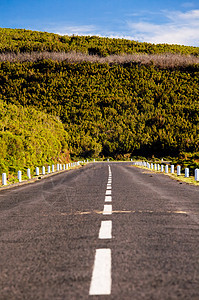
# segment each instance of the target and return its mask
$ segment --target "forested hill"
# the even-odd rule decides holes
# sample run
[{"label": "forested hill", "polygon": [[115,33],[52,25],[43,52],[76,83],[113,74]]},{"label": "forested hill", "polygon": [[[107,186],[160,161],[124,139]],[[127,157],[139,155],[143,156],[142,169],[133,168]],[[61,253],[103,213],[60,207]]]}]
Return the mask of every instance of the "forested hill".
[{"label": "forested hill", "polygon": [[[95,157],[99,156],[112,157],[118,159],[135,155],[151,156],[178,155],[183,152],[189,152],[193,153],[199,151],[199,64],[167,67],[163,68],[154,63],[142,64],[133,62],[123,63],[103,63],[96,61],[78,63],[55,59],[38,59],[23,61],[13,61],[4,59],[0,64],[0,101],[6,105],[13,105],[27,109],[33,109],[44,114],[55,121],[60,118],[67,134],[68,146],[72,157]],[[160,53],[160,51],[191,54],[197,58],[199,51],[199,47],[188,47],[173,45],[155,45],[124,40],[93,37],[70,37],[30,31],[2,29],[0,34],[1,52],[11,51],[10,54],[30,51],[64,51],[77,50],[85,53],[96,54],[100,56],[107,56],[108,54],[133,52]],[[60,153],[64,152],[62,144],[55,156],[57,160]],[[1,127],[12,132],[13,125]],[[1,122],[5,121],[7,115],[3,114]],[[15,135],[20,136],[23,132],[15,131]],[[26,120],[31,116],[26,112]],[[46,121],[42,126],[46,128]],[[55,138],[59,140],[59,135]],[[31,121],[34,127],[34,121]]]}]

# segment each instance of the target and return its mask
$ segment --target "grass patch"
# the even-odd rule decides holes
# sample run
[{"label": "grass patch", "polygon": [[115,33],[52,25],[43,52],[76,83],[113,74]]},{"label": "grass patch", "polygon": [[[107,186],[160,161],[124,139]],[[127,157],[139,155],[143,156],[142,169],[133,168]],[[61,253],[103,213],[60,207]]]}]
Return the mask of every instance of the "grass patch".
[{"label": "grass patch", "polygon": [[199,186],[199,181],[196,181],[194,177],[195,176],[191,176],[187,178],[182,175],[179,176],[175,173],[167,173],[155,170],[149,169],[147,167],[134,165],[132,166],[142,169],[147,170],[147,174],[148,172],[155,173],[159,173],[170,177],[171,179],[176,180],[180,182],[182,182],[193,185],[198,186]]}]

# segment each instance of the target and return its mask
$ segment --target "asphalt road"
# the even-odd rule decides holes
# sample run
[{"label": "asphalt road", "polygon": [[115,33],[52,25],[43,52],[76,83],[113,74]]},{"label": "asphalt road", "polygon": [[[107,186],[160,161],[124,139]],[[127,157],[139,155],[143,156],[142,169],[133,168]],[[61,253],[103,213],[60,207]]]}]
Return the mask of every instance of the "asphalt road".
[{"label": "asphalt road", "polygon": [[6,190],[0,190],[0,299],[43,299],[145,299],[156,300],[167,299],[199,299],[199,188],[175,181],[161,174],[156,174],[134,167],[129,163],[110,163],[90,164],[83,168],[69,171],[38,181],[33,184],[20,186]]}]

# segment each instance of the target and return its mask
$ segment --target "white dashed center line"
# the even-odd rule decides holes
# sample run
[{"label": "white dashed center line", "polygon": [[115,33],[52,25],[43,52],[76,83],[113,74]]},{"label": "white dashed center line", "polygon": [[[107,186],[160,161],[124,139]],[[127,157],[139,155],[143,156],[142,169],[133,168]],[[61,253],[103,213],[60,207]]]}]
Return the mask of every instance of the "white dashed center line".
[{"label": "white dashed center line", "polygon": [[111,190],[109,189],[110,190],[106,190],[106,195],[111,195]]},{"label": "white dashed center line", "polygon": [[100,229],[99,234],[99,239],[111,239],[112,237],[112,221],[110,220],[106,221],[103,221],[102,220]]},{"label": "white dashed center line", "polygon": [[112,196],[105,196],[105,202],[112,202]]},{"label": "white dashed center line", "polygon": [[[111,287],[112,283],[111,274],[111,249],[107,249],[103,248],[104,249],[96,249],[96,251],[93,269],[92,277],[90,286],[89,295],[110,295],[111,293]],[[112,222],[111,220],[101,221],[101,225],[99,233],[99,239],[111,239],[112,237]],[[106,192],[105,197],[105,202],[112,202],[112,185],[111,187],[112,179],[111,169],[109,165],[109,175]],[[105,204],[104,206],[103,215],[111,215],[112,213],[112,205],[110,204]]]},{"label": "white dashed center line", "polygon": [[97,249],[96,251],[94,265],[93,270],[92,277],[89,294],[92,295],[110,295],[111,293],[111,249]]},{"label": "white dashed center line", "polygon": [[112,213],[112,205],[104,205],[103,215],[111,215]]}]

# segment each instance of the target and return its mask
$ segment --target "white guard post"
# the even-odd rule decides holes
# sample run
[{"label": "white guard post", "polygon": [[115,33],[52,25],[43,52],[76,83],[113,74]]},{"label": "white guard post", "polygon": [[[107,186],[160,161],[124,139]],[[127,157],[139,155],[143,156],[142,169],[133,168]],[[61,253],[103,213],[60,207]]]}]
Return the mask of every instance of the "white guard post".
[{"label": "white guard post", "polygon": [[28,179],[31,179],[30,169],[28,167],[27,171],[27,175]]},{"label": "white guard post", "polygon": [[39,176],[39,167],[36,167],[36,176]]},{"label": "white guard post", "polygon": [[199,169],[195,169],[195,180],[198,181],[199,181]]},{"label": "white guard post", "polygon": [[22,180],[22,172],[20,171],[18,171],[18,179],[20,183]]},{"label": "white guard post", "polygon": [[181,174],[181,166],[178,165],[177,168],[177,176],[180,176]]},{"label": "white guard post", "polygon": [[2,176],[2,185],[7,185],[7,180],[6,173],[3,173]]}]

